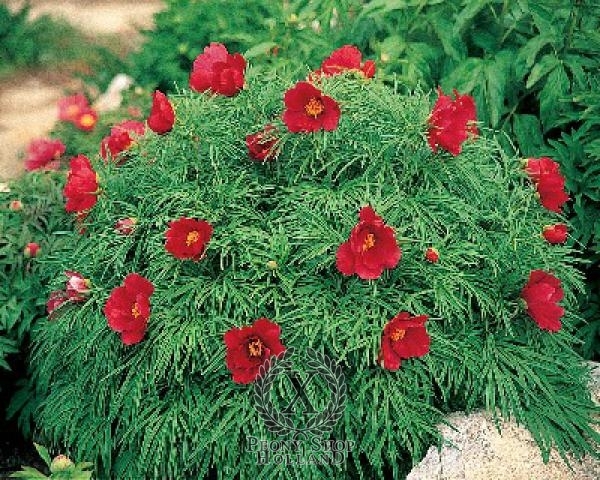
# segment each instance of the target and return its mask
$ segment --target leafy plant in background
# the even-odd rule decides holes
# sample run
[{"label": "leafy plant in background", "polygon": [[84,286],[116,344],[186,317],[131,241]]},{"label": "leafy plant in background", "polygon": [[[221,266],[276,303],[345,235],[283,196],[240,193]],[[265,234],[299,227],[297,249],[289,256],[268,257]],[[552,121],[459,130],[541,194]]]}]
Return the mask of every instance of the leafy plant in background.
[{"label": "leafy plant in background", "polygon": [[[174,128],[163,136],[147,131],[129,151],[110,162],[77,160],[83,185],[90,185],[82,200],[97,202],[87,216],[85,235],[71,234],[63,248],[53,250],[48,258],[56,287],[64,285],[64,270],[76,271],[91,282],[91,295],[79,304],[59,308],[56,315],[34,329],[31,387],[37,399],[34,415],[44,441],[71,445],[76,456],[96,459],[101,477],[200,477],[214,465],[220,477],[275,478],[299,469],[280,464],[258,465],[245,446],[247,435],[268,438],[249,392],[244,364],[230,359],[230,340],[241,327],[259,329],[259,317],[279,325],[282,345],[305,351],[310,347],[340,362],[347,380],[348,406],[332,437],[357,442],[342,465],[305,465],[300,473],[303,478],[336,478],[343,474],[371,478],[404,473],[438,437],[437,426],[449,404],[467,411],[483,406],[528,426],[547,459],[552,446],[578,456],[594,452],[599,435],[589,426],[595,409],[586,388],[587,371],[572,349],[574,325],[578,322],[575,294],[583,288],[569,245],[549,245],[540,235],[543,225],[557,222],[557,216],[541,207],[517,157],[505,153],[497,140],[487,135],[451,149],[459,156],[433,152],[427,141],[432,101],[422,94],[407,95],[354,73],[291,84],[290,79],[250,67],[245,89],[232,98],[186,91],[171,97],[176,115]],[[554,310],[566,310],[561,329],[552,333],[539,328],[521,306],[525,284],[539,268],[553,273],[563,284],[553,288]],[[352,242],[368,219],[382,236],[395,236],[402,251],[390,250],[392,258],[375,267],[351,261]],[[407,332],[385,326],[408,319],[398,312],[412,312],[421,339],[426,315],[430,350],[400,363],[382,342],[400,341]],[[447,137],[436,130],[435,148],[450,149]],[[364,233],[362,252],[377,245],[377,239]],[[126,232],[118,227],[120,220],[138,219]],[[251,353],[261,352],[262,343],[253,341]],[[370,204],[385,223],[368,213]],[[249,153],[262,156],[263,162],[254,162]]]},{"label": "leafy plant in background", "polygon": [[[0,355],[0,365],[6,368],[13,367],[20,371],[24,370],[23,363],[29,339],[29,333],[37,321],[46,315],[47,284],[50,279],[48,270],[43,266],[44,258],[53,250],[59,248],[64,239],[65,230],[71,230],[71,220],[64,211],[62,193],[64,173],[58,172],[29,173],[21,178],[10,183],[10,192],[0,192],[0,330],[2,351]],[[35,257],[26,257],[24,250],[29,243],[35,243],[41,246]],[[14,390],[13,377],[2,377],[2,390]],[[30,429],[24,415],[23,429],[27,433]],[[16,354],[19,351],[19,355],[6,358],[6,354]]]},{"label": "leafy plant in background", "polygon": [[64,455],[59,455],[52,459],[47,449],[42,445],[34,444],[37,451],[46,464],[50,472],[49,476],[45,475],[37,469],[31,467],[23,466],[21,471],[15,472],[9,478],[18,478],[28,480],[40,480],[44,479],[63,480],[91,480],[93,472],[89,470],[94,464],[87,462],[75,463]]}]

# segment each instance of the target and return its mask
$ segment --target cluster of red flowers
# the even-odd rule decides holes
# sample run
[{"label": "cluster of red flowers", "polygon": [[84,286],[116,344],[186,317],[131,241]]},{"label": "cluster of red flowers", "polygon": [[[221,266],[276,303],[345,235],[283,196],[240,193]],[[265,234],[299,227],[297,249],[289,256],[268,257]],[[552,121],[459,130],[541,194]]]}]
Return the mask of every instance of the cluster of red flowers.
[{"label": "cluster of red flowers", "polygon": [[[285,92],[282,120],[290,133],[305,133],[337,130],[341,116],[339,103],[316,87],[322,78],[352,71],[365,80],[375,75],[375,64],[371,61],[363,62],[361,52],[355,47],[347,45],[334,51],[306,81],[301,81]],[[402,255],[393,229],[368,205],[360,209],[358,222],[351,231],[348,240],[340,245],[336,253],[336,269],[344,276],[356,275],[363,280],[379,279],[385,270],[396,268]],[[225,333],[226,363],[234,382],[245,384],[254,381],[265,360],[284,351],[280,326],[266,318],[260,318],[251,325],[232,328]],[[121,334],[122,342],[128,346],[143,340],[150,315],[150,299],[155,286],[140,274],[132,273],[125,277],[123,284],[113,289],[103,309],[111,329]],[[472,97],[454,92],[454,100],[438,89],[438,98],[428,119],[428,143],[435,153],[440,147],[455,156],[459,155],[466,140],[478,135],[475,104]],[[190,88],[195,91],[230,96],[236,95],[244,87],[246,62],[239,53],[230,54],[224,45],[212,42],[195,60],[190,77]],[[394,371],[399,369],[402,359],[421,357],[429,352],[431,339],[425,326],[428,316],[401,312],[383,326],[378,361],[383,368]],[[534,270],[521,293],[529,314],[541,328],[551,331],[559,330],[564,309],[557,304],[563,297],[560,280],[547,272]],[[204,258],[213,233],[213,226],[205,220],[183,217],[169,222],[165,237],[165,250],[178,259],[198,262]],[[64,194],[67,199],[66,210],[83,216],[95,205],[99,191],[98,178],[89,160],[81,155],[72,159]],[[543,206],[557,212],[567,198],[564,192],[564,181],[554,161],[543,158],[528,160],[527,172],[536,183]],[[129,119],[115,126],[101,144],[101,157],[115,159],[130,147],[137,137],[145,133],[145,125]],[[265,162],[276,159],[278,142],[277,127],[268,123],[261,130],[246,136],[246,145],[250,159]],[[89,292],[89,281],[77,272],[66,272],[68,279],[65,291],[53,291],[47,304],[49,315],[66,301],[83,302]],[[151,112],[147,120],[149,129],[161,135],[171,131],[175,122],[174,107],[162,92],[155,90]],[[563,223],[544,227],[543,235],[549,243],[564,243],[568,229]],[[83,110],[81,96],[63,98],[61,117],[72,122],[77,109]],[[134,218],[121,218],[114,225],[115,232],[122,235],[132,234],[138,221]],[[427,247],[423,258],[433,264],[439,262],[438,249]],[[37,248],[31,247],[31,255],[37,254]]]},{"label": "cluster of red flowers", "polygon": [[46,304],[48,316],[51,318],[55,310],[66,302],[84,302],[87,298],[90,292],[91,281],[79,273],[72,271],[64,271],[67,278],[66,286],[64,290],[56,290],[51,293]]},{"label": "cluster of red flowers", "polygon": [[60,158],[66,150],[66,146],[59,140],[45,139],[34,139],[27,148],[27,156],[25,159],[25,169],[29,171],[40,170],[57,170],[60,166]]},{"label": "cluster of red flowers", "polygon": [[83,94],[80,93],[62,98],[58,102],[58,117],[60,121],[70,122],[80,130],[88,132],[94,129],[98,120],[98,114],[89,104],[87,99]]},{"label": "cluster of red flowers", "polygon": [[246,61],[240,53],[229,54],[226,47],[222,44],[218,43],[211,43],[194,61],[192,70],[189,81],[191,89],[198,92],[204,92],[209,90],[214,93],[226,96],[232,96],[238,93],[244,86]]},{"label": "cluster of red flowers", "polygon": [[565,190],[565,179],[560,172],[559,164],[553,160],[547,157],[529,158],[526,164],[526,171],[536,186],[540,199],[541,204],[550,211],[560,213],[562,206],[569,198]]},{"label": "cluster of red flowers", "polygon": [[100,153],[103,159],[106,161],[111,157],[115,161],[119,155],[130,148],[136,138],[144,134],[145,132],[145,125],[141,122],[133,120],[126,120],[112,127],[109,135],[102,139]]}]

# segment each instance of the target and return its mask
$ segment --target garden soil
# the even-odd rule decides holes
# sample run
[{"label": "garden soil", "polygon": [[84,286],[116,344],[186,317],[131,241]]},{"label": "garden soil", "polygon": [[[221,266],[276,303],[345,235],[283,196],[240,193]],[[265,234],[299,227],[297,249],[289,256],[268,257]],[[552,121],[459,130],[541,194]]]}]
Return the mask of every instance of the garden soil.
[{"label": "garden soil", "polygon": [[[54,124],[57,114],[56,103],[66,89],[78,88],[74,80],[53,72],[27,71],[6,79],[0,82],[0,169],[0,181],[16,177],[23,172],[23,152],[28,143],[34,138],[46,135]],[[134,1],[128,0],[101,1],[79,0],[28,0],[31,6],[30,17],[33,19],[45,14],[64,18],[90,38],[99,35],[114,35],[121,39],[126,49],[131,49],[140,44],[141,37],[136,29],[152,27],[153,14],[163,7],[162,2],[157,0]],[[10,8],[18,9],[27,3],[23,0],[9,0],[7,3]]]}]

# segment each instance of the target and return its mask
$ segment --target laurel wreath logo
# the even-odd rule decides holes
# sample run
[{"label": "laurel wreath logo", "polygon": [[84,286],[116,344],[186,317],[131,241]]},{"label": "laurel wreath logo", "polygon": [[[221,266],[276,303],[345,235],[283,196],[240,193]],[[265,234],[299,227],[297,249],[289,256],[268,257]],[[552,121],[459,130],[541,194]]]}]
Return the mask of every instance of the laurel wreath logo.
[{"label": "laurel wreath logo", "polygon": [[343,413],[347,392],[344,375],[341,367],[327,356],[312,349],[307,350],[306,371],[316,372],[324,379],[332,393],[331,398],[324,410],[311,417],[306,424],[299,427],[295,426],[290,417],[277,410],[272,403],[270,392],[275,378],[280,374],[292,371],[293,363],[291,358],[295,350],[291,347],[279,355],[270,357],[261,366],[254,387],[254,397],[256,409],[268,430],[277,435],[291,434],[295,437],[302,435],[318,437],[329,434]]}]

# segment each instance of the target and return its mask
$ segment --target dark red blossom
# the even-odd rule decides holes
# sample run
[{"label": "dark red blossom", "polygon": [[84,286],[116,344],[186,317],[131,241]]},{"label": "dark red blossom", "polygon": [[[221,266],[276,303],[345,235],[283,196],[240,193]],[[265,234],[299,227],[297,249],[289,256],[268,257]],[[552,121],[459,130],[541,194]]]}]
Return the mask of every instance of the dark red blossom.
[{"label": "dark red blossom", "polygon": [[562,288],[560,279],[549,273],[542,270],[535,270],[530,272],[529,280],[522,290],[521,295],[527,306],[527,312],[538,325],[542,329],[555,332],[561,329],[561,318],[564,313],[564,309],[557,304],[562,300],[564,295]]},{"label": "dark red blossom", "polygon": [[91,164],[90,160],[85,155],[79,155],[71,160],[66,184],[63,191],[63,194],[67,200],[65,207],[67,212],[85,212],[90,209],[96,204],[99,191],[98,182],[98,177]]},{"label": "dark red blossom", "polygon": [[169,223],[169,228],[165,234],[166,238],[166,242],[165,246],[166,250],[179,259],[190,259],[194,261],[199,261],[204,257],[207,244],[209,242],[213,232],[213,228],[206,220],[198,220],[184,217]]},{"label": "dark red blossom", "polygon": [[69,300],[69,298],[66,292],[61,290],[57,290],[51,292],[47,301],[46,305],[48,317],[51,318],[54,311],[62,305]]},{"label": "dark red blossom", "polygon": [[362,279],[376,279],[380,277],[384,269],[395,268],[401,257],[401,250],[396,241],[394,230],[383,222],[382,218],[378,216],[370,205],[361,208],[359,215],[359,222],[352,230],[348,241],[341,244],[337,251],[336,260],[337,269],[345,276],[356,274]]},{"label": "dark red blossom", "polygon": [[425,327],[425,323],[428,318],[426,315],[412,316],[407,312],[401,312],[385,325],[382,335],[380,352],[378,358],[379,363],[383,368],[394,371],[398,370],[401,364],[401,360],[410,358],[421,357],[428,353],[430,349],[430,338]]},{"label": "dark red blossom", "polygon": [[426,260],[432,263],[437,263],[439,259],[439,253],[437,249],[433,247],[428,247],[425,252],[425,256]]},{"label": "dark red blossom", "polygon": [[27,146],[27,156],[25,159],[25,169],[29,171],[37,170],[41,169],[46,170],[57,170],[60,165],[60,158],[67,148],[60,140],[44,139],[35,139]]},{"label": "dark red blossom", "polygon": [[541,176],[548,174],[559,174],[560,172],[559,164],[555,161],[548,157],[543,157],[539,158],[528,158],[526,161],[525,169],[530,178],[535,182],[539,181]]},{"label": "dark red blossom", "polygon": [[131,345],[140,342],[143,338],[145,334],[150,313],[150,297],[154,291],[154,286],[149,280],[136,273],[132,273],[126,276],[122,285],[113,289],[104,307],[104,314],[107,318],[109,327],[113,330],[120,333],[122,341],[125,345]]},{"label": "dark red blossom", "polygon": [[542,205],[549,210],[560,214],[562,206],[569,198],[565,190],[565,180],[560,171],[559,164],[548,157],[542,157],[540,158],[530,158],[526,160],[525,170],[536,186],[537,191]]},{"label": "dark red blossom", "polygon": [[135,225],[137,224],[137,219],[132,217],[130,217],[121,219],[116,222],[114,227],[117,232],[122,235],[129,235],[133,233],[135,229]]},{"label": "dark red blossom", "polygon": [[87,98],[83,94],[79,93],[70,96],[64,97],[58,100],[58,117],[60,121],[74,122],[77,117],[81,114],[81,112],[89,108],[89,104]]},{"label": "dark red blossom", "polygon": [[333,76],[344,72],[351,71],[357,72],[366,78],[373,78],[376,69],[375,64],[371,59],[362,64],[362,53],[354,46],[350,45],[346,45],[333,51],[329,57],[323,61],[319,72],[326,76]]},{"label": "dark red blossom", "polygon": [[276,155],[274,151],[274,148],[277,143],[278,139],[275,135],[275,128],[271,125],[266,125],[263,130],[246,136],[246,144],[250,158],[257,161],[270,161],[274,159]]},{"label": "dark red blossom", "polygon": [[209,90],[215,93],[226,96],[232,96],[238,93],[244,87],[244,78],[246,66],[246,62],[243,56],[238,53],[233,54],[229,54],[226,47],[222,44],[218,43],[211,43],[209,46],[205,47],[204,52],[195,59],[190,77],[190,88],[195,91],[202,92]]},{"label": "dark red blossom", "polygon": [[25,247],[23,252],[25,257],[28,258],[36,257],[39,254],[40,248],[39,244],[35,242],[29,242]]},{"label": "dark red blossom", "polygon": [[543,236],[549,243],[554,244],[561,244],[566,242],[568,230],[567,229],[567,225],[562,223],[557,223],[557,224],[545,226],[543,230]]},{"label": "dark red blossom", "polygon": [[72,271],[65,271],[65,275],[67,276],[66,291],[67,297],[74,302],[80,302],[85,301],[90,292],[91,281],[78,272]]},{"label": "dark red blossom", "polygon": [[92,131],[95,127],[97,123],[98,119],[98,115],[96,111],[90,108],[83,109],[73,120],[73,124],[79,129],[87,132]]},{"label": "dark red blossom", "polygon": [[227,331],[224,335],[224,342],[226,346],[226,366],[231,371],[233,381],[237,383],[246,384],[253,382],[257,377],[261,365],[273,355],[278,355],[286,350],[280,339],[281,328],[276,324],[265,318],[259,318],[251,326],[235,327]]},{"label": "dark red blossom", "polygon": [[305,133],[310,132],[314,132],[323,129],[329,131],[335,130],[338,126],[341,113],[339,106],[335,100],[329,96],[323,95],[321,91],[308,82],[298,82],[294,87],[286,91],[284,101],[286,108],[283,114],[283,120],[290,132],[296,133],[301,132]]},{"label": "dark red blossom", "polygon": [[158,134],[164,134],[172,130],[175,120],[175,114],[172,106],[166,95],[157,89],[153,95],[153,102],[150,114],[147,120],[149,128]]},{"label": "dark red blossom", "polygon": [[450,96],[444,95],[441,89],[438,89],[438,98],[429,117],[428,141],[433,152],[437,152],[438,146],[455,156],[459,155],[462,149],[463,142],[469,138],[478,135],[478,129],[476,125],[476,108],[474,100],[470,95],[459,95],[456,90],[453,91],[455,98],[453,101]]},{"label": "dark red blossom", "polygon": [[137,137],[143,135],[145,131],[145,125],[141,122],[133,120],[127,120],[111,128],[110,135],[105,137],[101,143],[101,155],[104,160],[108,160],[109,154],[114,160],[120,153],[129,149]]}]

